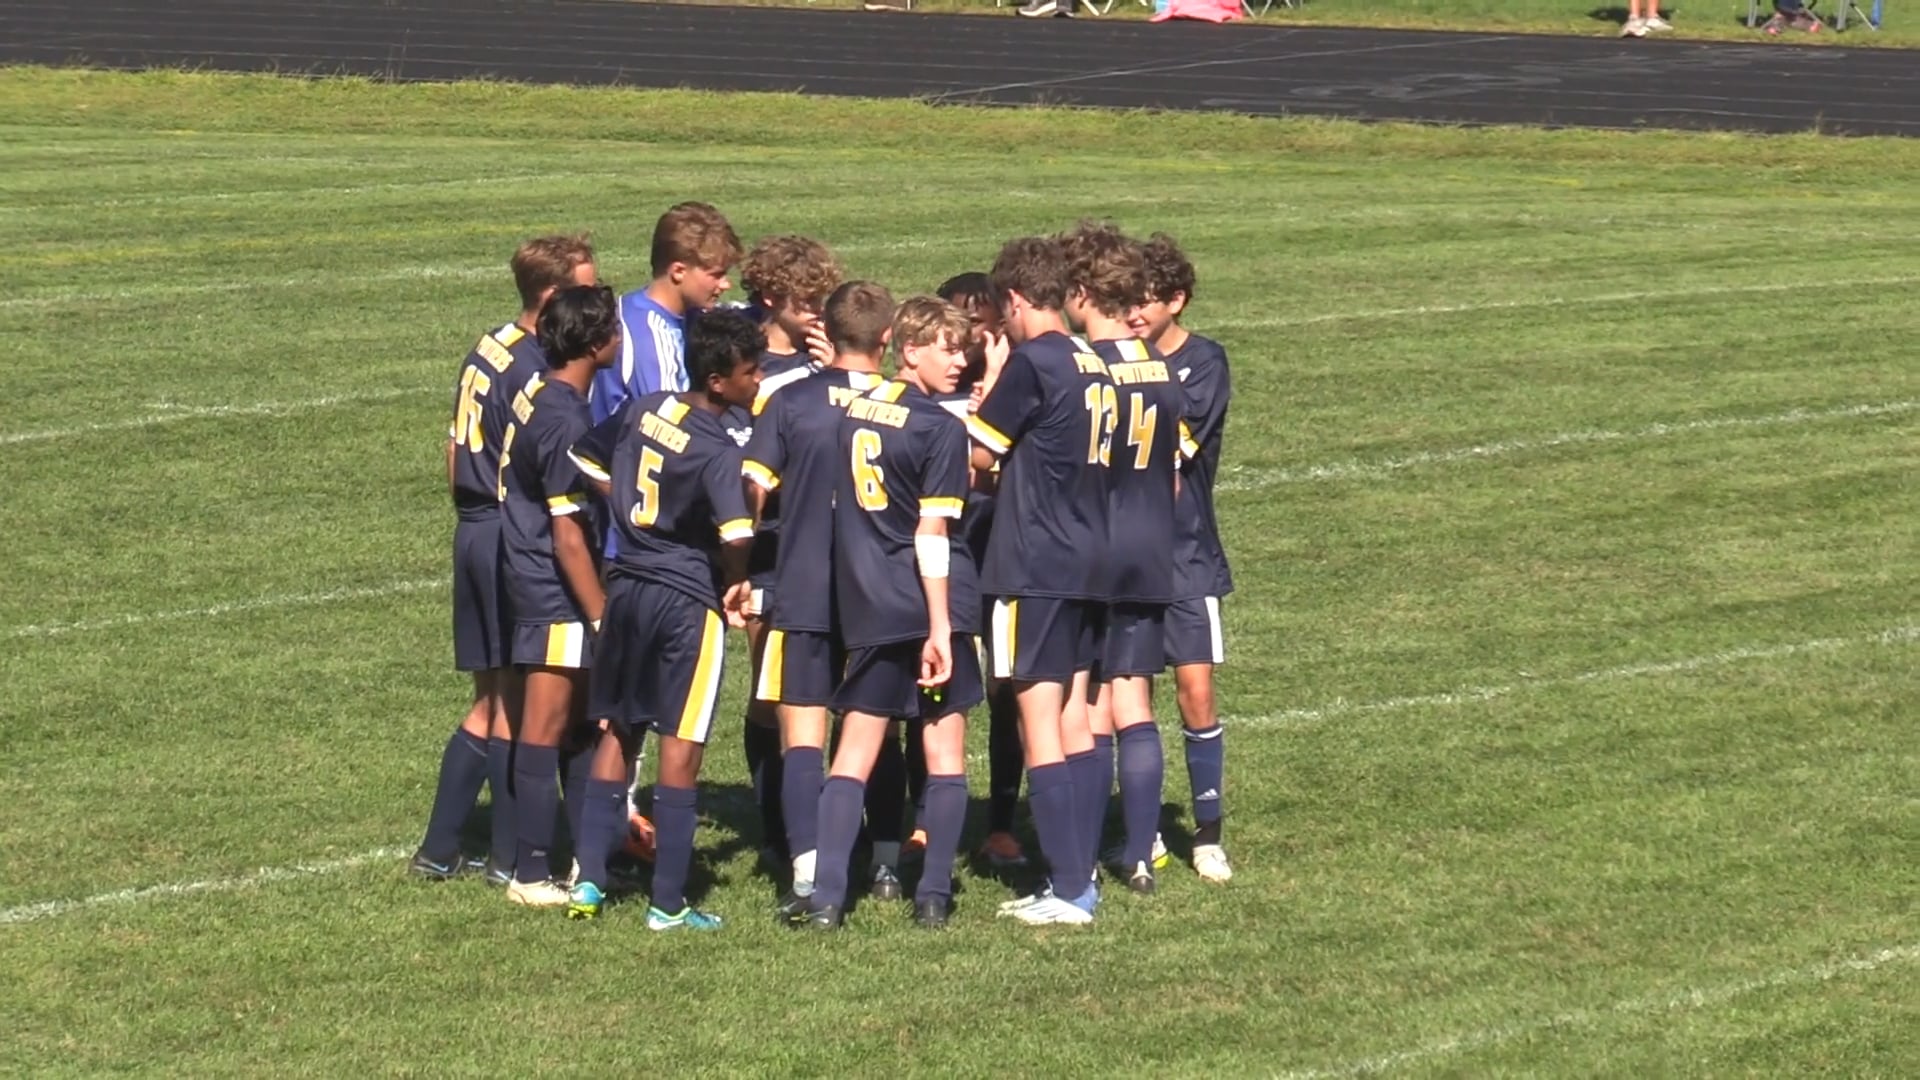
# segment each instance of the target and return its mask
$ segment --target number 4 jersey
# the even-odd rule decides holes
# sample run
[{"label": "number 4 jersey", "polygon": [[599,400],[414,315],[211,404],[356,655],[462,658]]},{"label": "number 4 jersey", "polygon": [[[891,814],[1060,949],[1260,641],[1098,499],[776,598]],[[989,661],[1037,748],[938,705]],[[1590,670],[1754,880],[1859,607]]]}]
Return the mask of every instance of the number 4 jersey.
[{"label": "number 4 jersey", "polygon": [[1181,425],[1186,406],[1186,395],[1163,357],[1142,339],[1129,338],[1094,342],[1093,348],[1107,363],[1118,407],[1108,478],[1109,535],[1107,597],[1110,603],[1164,605],[1173,600],[1175,499]]},{"label": "number 4 jersey", "polygon": [[609,506],[619,547],[611,573],[671,587],[717,610],[723,589],[717,555],[722,541],[751,539],[753,531],[741,481],[741,452],[718,415],[682,401],[677,394],[662,392],[632,399],[574,444],[571,457],[583,474],[610,486]]}]

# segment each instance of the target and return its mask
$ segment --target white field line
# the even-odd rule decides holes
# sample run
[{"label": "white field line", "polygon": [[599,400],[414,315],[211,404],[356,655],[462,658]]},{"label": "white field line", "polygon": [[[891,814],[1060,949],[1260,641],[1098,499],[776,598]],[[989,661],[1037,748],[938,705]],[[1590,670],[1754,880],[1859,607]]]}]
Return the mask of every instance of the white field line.
[{"label": "white field line", "polygon": [[247,404],[200,406],[175,405],[163,402],[148,406],[156,411],[149,414],[70,427],[0,434],[0,446],[56,440],[103,432],[149,427],[207,418],[258,417],[277,417],[349,404],[387,400],[426,394],[429,388],[389,388],[285,402],[259,402]]},{"label": "white field line", "polygon": [[451,586],[447,577],[397,581],[375,586],[347,587],[312,593],[270,595],[247,600],[187,609],[144,613],[132,613],[75,622],[37,624],[14,627],[0,635],[6,639],[46,638],[156,623],[209,618],[271,609],[380,598]]},{"label": "white field line", "polygon": [[276,868],[267,868],[239,877],[131,888],[74,899],[48,901],[0,910],[0,925],[24,924],[96,907],[129,904],[188,895],[235,891],[283,881],[338,873],[369,863],[398,858],[407,854],[408,848],[392,847],[379,849],[330,861]]},{"label": "white field line", "polygon": [[0,212],[34,214],[53,211],[108,209],[179,204],[241,202],[257,199],[288,199],[319,195],[368,195],[392,192],[423,191],[522,184],[547,185],[558,181],[632,178],[630,172],[582,172],[578,173],[550,173],[384,182],[350,185],[313,186],[292,188],[189,192],[88,201],[83,203],[19,204],[0,208]]},{"label": "white field line", "polygon": [[1693,297],[1759,294],[1805,291],[1824,297],[1829,289],[1903,285],[1920,281],[1918,274],[1821,281],[1816,289],[1805,281],[1682,287],[1648,291],[1632,291],[1497,301],[1482,301],[1397,308],[1336,310],[1312,315],[1220,320],[1207,325],[1214,327],[1237,329],[1261,329],[1308,326],[1334,322],[1378,320],[1522,309],[1660,302]]},{"label": "white field line", "polygon": [[1751,979],[1629,999],[1596,1008],[1574,1010],[1525,1022],[1458,1034],[1410,1048],[1373,1057],[1355,1059],[1328,1067],[1290,1071],[1280,1075],[1288,1080],[1318,1080],[1381,1073],[1424,1060],[1471,1051],[1537,1034],[1590,1026],[1618,1017],[1656,1017],[1717,1006],[1747,995],[1771,989],[1821,984],[1920,959],[1920,945],[1910,944],[1799,968],[1785,969]]},{"label": "white field line", "polygon": [[1656,424],[1629,430],[1587,429],[1444,450],[1424,451],[1403,457],[1376,461],[1347,461],[1281,470],[1229,469],[1217,485],[1219,491],[1249,491],[1282,484],[1336,480],[1383,478],[1407,469],[1462,461],[1479,460],[1573,445],[1635,441],[1693,434],[1707,431],[1788,426],[1832,420],[1881,417],[1909,413],[1920,408],[1920,401],[1905,400],[1817,409],[1797,408],[1769,415],[1724,417]]},{"label": "white field line", "polygon": [[1439,693],[1357,702],[1339,699],[1317,707],[1290,709],[1264,715],[1224,717],[1222,722],[1232,727],[1277,727],[1310,725],[1345,716],[1374,714],[1428,707],[1449,707],[1499,699],[1543,686],[1572,685],[1679,674],[1740,663],[1835,651],[1852,647],[1910,645],[1920,640],[1920,623],[1905,623],[1874,634],[1847,638],[1825,638],[1775,645],[1742,646],[1693,657],[1620,666],[1561,676],[1535,676],[1523,672],[1515,681],[1504,685],[1463,687]]}]

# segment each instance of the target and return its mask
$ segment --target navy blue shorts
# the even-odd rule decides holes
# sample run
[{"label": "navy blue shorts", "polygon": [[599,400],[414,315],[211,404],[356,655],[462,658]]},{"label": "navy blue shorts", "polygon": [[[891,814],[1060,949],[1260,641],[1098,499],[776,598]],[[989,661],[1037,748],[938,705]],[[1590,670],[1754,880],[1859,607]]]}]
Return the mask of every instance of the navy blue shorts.
[{"label": "navy blue shorts", "polygon": [[1166,662],[1171,665],[1209,664],[1218,665],[1224,663],[1224,650],[1219,597],[1206,597],[1196,599],[1176,600],[1166,608],[1164,630]]},{"label": "navy blue shorts", "polygon": [[1120,603],[1108,606],[1101,621],[1101,646],[1095,681],[1108,681],[1115,678],[1153,676],[1166,668],[1167,654],[1164,632],[1165,607],[1160,605]]},{"label": "navy blue shorts", "polygon": [[484,518],[459,521],[454,532],[452,610],[456,670],[485,671],[506,667],[510,662],[510,642],[513,626],[509,615],[501,545],[502,523],[497,514]]},{"label": "navy blue shorts", "polygon": [[988,645],[994,678],[1030,682],[1070,682],[1075,673],[1092,669],[1098,657],[1098,635],[1101,605],[1085,600],[1034,597],[1026,598],[996,598],[988,619],[991,630]]},{"label": "navy blue shorts", "polygon": [[754,693],[756,700],[798,706],[824,707],[831,704],[845,669],[846,654],[836,635],[826,632],[768,630],[762,653],[759,680]]},{"label": "navy blue shorts", "polygon": [[584,669],[592,667],[595,650],[594,633],[586,622],[543,623],[521,622],[515,624],[512,640],[511,660],[516,665],[565,669]]},{"label": "navy blue shorts", "polygon": [[918,686],[922,641],[905,641],[848,650],[845,678],[831,701],[834,709],[908,720],[932,719],[969,710],[986,700],[977,639],[973,635],[953,634],[952,641],[953,664],[951,676],[944,686],[931,690]]},{"label": "navy blue shorts", "polygon": [[589,719],[620,725],[628,738],[642,735],[649,727],[666,736],[704,744],[709,736],[719,696],[724,657],[725,623],[717,610],[681,591],[664,585],[621,577],[610,582],[589,692]]}]

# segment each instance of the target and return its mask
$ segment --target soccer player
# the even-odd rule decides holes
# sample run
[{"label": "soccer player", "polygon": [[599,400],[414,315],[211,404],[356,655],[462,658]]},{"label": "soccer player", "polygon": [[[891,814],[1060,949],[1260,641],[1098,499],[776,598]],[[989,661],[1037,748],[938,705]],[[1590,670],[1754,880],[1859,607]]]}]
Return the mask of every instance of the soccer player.
[{"label": "soccer player", "polygon": [[725,217],[710,204],[685,201],[669,209],[656,222],[650,253],[651,280],[648,285],[620,298],[620,315],[624,337],[618,364],[596,376],[591,395],[595,423],[612,415],[626,399],[664,390],[679,392],[689,388],[683,355],[687,315],[713,307],[731,284],[727,275],[743,254],[740,241]]},{"label": "soccer player", "polygon": [[966,805],[964,714],[985,696],[970,624],[978,612],[977,584],[954,582],[955,572],[970,579],[971,567],[956,567],[948,523],[960,519],[969,482],[967,438],[963,425],[933,399],[956,389],[971,328],[962,312],[935,298],[916,298],[900,305],[891,333],[898,363],[896,377],[851,403],[840,424],[835,486],[834,596],[848,653],[845,676],[832,701],[845,715],[829,778],[820,792],[817,877],[804,926],[833,929],[841,924],[851,857],[865,800],[865,783],[896,718],[920,724],[929,772],[926,863],[915,899],[915,922],[926,928],[944,927],[949,920],[952,870]]},{"label": "soccer player", "polygon": [[831,581],[836,467],[840,465],[839,424],[849,403],[882,383],[881,361],[895,306],[890,292],[874,282],[854,281],[839,286],[824,303],[825,326],[834,351],[832,365],[764,396],[742,467],[762,504],[778,491],[784,506],[775,563],[764,658],[754,685],[754,699],[775,705],[783,750],[781,790],[788,850],[793,869],[792,894],[783,904],[782,913],[789,916],[801,910],[815,883],[817,811],[829,725],[828,708],[843,671],[843,649],[834,629]]},{"label": "soccer player", "polygon": [[[825,245],[804,236],[782,235],[761,239],[746,256],[740,272],[750,308],[757,314],[768,343],[760,361],[761,385],[745,427],[751,431],[774,391],[807,376],[834,359],[821,319],[822,305],[843,280],[842,270]],[[762,856],[777,864],[789,861],[781,791],[781,742],[775,705],[750,693],[742,728],[745,758],[762,820]],[[760,508],[748,568],[752,592],[746,631],[750,658],[749,687],[759,686],[768,627],[765,619],[772,605],[779,526],[779,494],[769,490]]]},{"label": "soccer player", "polygon": [[1182,474],[1175,504],[1174,599],[1167,612],[1165,633],[1168,663],[1174,667],[1178,704],[1182,718],[1195,824],[1193,863],[1198,875],[1209,882],[1226,883],[1233,873],[1221,840],[1224,746],[1223,729],[1218,722],[1213,687],[1213,668],[1224,662],[1221,603],[1233,586],[1218,527],[1213,499],[1232,384],[1227,358],[1220,344],[1186,329],[1178,322],[1194,293],[1196,271],[1172,237],[1157,233],[1146,242],[1150,300],[1129,316],[1130,329],[1156,346],[1180,381],[1186,397]]},{"label": "soccer player", "polygon": [[509,599],[515,620],[509,658],[524,669],[524,704],[513,769],[517,824],[517,853],[508,898],[514,903],[540,907],[565,905],[568,891],[555,881],[548,862],[557,816],[560,746],[583,725],[593,628],[600,622],[604,600],[595,553],[596,513],[589,491],[567,451],[590,427],[587,392],[595,372],[611,364],[620,347],[619,303],[610,288],[581,286],[556,291],[539,317],[537,335],[550,367],[515,394],[501,455],[499,484]]},{"label": "soccer player", "polygon": [[1051,868],[1051,889],[1003,907],[1003,912],[1030,923],[1090,923],[1094,917],[1093,851],[1084,835],[1085,805],[1076,788],[1097,789],[1099,776],[1086,707],[1100,608],[1106,597],[1107,467],[1117,417],[1106,363],[1070,336],[1061,310],[1069,289],[1065,252],[1054,238],[1030,237],[1008,242],[990,273],[1012,350],[1000,368],[988,367],[984,399],[968,422],[977,469],[1001,465],[996,507],[981,578],[983,591],[994,598],[990,643],[994,676],[1013,681],[1027,765],[1030,807],[1043,854]]},{"label": "soccer player", "polygon": [[457,515],[454,543],[453,620],[456,669],[473,673],[474,695],[470,709],[446,745],[426,833],[408,868],[419,876],[444,881],[463,870],[458,838],[484,782],[492,788],[492,844],[484,874],[488,883],[504,885],[510,876],[515,853],[509,708],[517,710],[519,687],[508,658],[511,617],[504,604],[498,465],[510,404],[522,385],[547,367],[535,335],[539,313],[558,287],[595,284],[594,256],[587,237],[580,235],[539,237],[522,244],[509,261],[522,306],[516,320],[482,336],[462,364],[456,386],[447,452],[449,484]]},{"label": "soccer player", "polygon": [[727,408],[749,406],[757,391],[764,336],[748,317],[734,311],[703,315],[689,328],[687,356],[695,390],[641,395],[574,445],[571,459],[607,497],[622,543],[609,574],[609,596],[599,639],[589,715],[601,725],[582,820],[580,868],[569,905],[569,916],[591,918],[601,912],[606,881],[605,857],[620,831],[627,762],[650,726],[660,737],[658,772],[653,797],[656,851],[647,928],[654,931],[719,929],[723,920],[688,904],[684,895],[696,828],[696,784],[719,695],[726,625],[743,626],[749,589],[744,576],[753,532],[742,483],[740,451],[720,420]]},{"label": "soccer player", "polygon": [[1186,401],[1164,358],[1129,328],[1126,317],[1147,301],[1149,282],[1144,248],[1112,226],[1087,222],[1063,236],[1073,285],[1065,311],[1106,364],[1113,384],[1117,420],[1109,460],[1107,599],[1091,720],[1099,775],[1096,789],[1087,796],[1087,837],[1097,845],[1109,805],[1116,739],[1125,837],[1117,860],[1132,891],[1154,892],[1153,866],[1165,759],[1152,709],[1152,678],[1167,666],[1163,627],[1172,592],[1175,505],[1180,429]]}]

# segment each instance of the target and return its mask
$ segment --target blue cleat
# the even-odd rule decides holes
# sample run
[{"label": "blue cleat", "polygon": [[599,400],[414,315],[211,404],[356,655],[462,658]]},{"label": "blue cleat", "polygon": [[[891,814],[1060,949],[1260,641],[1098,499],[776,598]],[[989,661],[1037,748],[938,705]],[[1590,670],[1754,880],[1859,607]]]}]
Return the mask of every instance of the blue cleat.
[{"label": "blue cleat", "polygon": [[721,929],[724,922],[721,917],[695,909],[688,905],[678,913],[670,914],[650,906],[647,915],[647,928],[652,931],[668,931],[685,929],[707,931]]},{"label": "blue cleat", "polygon": [[603,910],[605,898],[599,887],[590,882],[580,882],[570,890],[567,908],[568,919],[592,919],[598,917]]}]

